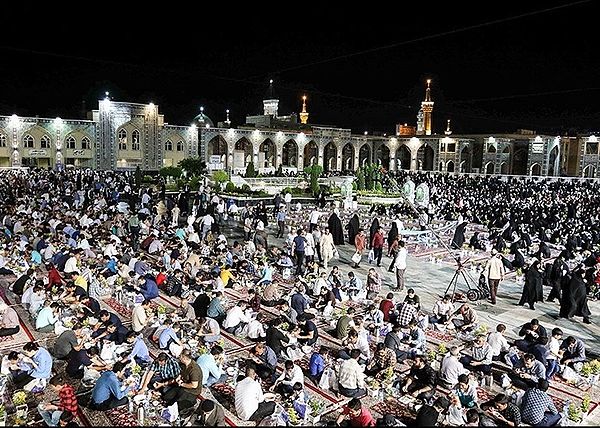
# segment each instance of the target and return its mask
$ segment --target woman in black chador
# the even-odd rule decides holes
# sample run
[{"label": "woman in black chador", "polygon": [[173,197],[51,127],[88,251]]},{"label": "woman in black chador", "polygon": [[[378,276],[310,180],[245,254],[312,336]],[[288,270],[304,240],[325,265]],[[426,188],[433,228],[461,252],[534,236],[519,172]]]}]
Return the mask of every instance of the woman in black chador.
[{"label": "woman in black chador", "polygon": [[580,267],[575,269],[570,280],[562,291],[560,312],[558,316],[566,318],[571,318],[574,316],[582,316],[584,323],[590,323],[589,317],[591,313],[588,306],[587,299],[586,286],[583,278],[585,274],[585,269]]},{"label": "woman in black chador", "polygon": [[532,263],[525,274],[525,282],[521,298],[518,305],[522,306],[527,302],[533,311],[535,302],[543,301],[542,275],[539,269],[540,263],[538,259],[533,259]]},{"label": "woman in black chador", "polygon": [[465,241],[465,230],[468,224],[468,222],[464,221],[462,223],[458,225],[455,231],[451,244],[451,248],[456,249],[461,249]]},{"label": "woman in black chador", "polygon": [[336,212],[333,212],[330,216],[328,220],[328,226],[329,230],[333,237],[333,241],[335,245],[344,245],[344,237],[342,225],[341,221]]},{"label": "woman in black chador", "polygon": [[360,223],[359,218],[357,213],[355,213],[348,224],[346,228],[348,229],[348,237],[349,241],[348,242],[353,245],[354,245],[355,241],[355,238],[358,233],[360,227]]}]

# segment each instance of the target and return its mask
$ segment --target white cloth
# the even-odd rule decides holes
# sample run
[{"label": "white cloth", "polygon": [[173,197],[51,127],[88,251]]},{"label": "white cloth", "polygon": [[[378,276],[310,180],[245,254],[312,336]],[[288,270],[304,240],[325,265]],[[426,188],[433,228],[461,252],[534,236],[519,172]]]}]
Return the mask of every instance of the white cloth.
[{"label": "white cloth", "polygon": [[236,385],[235,394],[235,405],[237,416],[244,421],[248,421],[249,419],[258,408],[259,404],[264,401],[263,392],[259,382],[248,377],[247,377]]},{"label": "white cloth", "polygon": [[394,263],[394,267],[401,270],[406,269],[407,265],[406,263],[407,255],[407,250],[405,247],[401,247],[398,252]]},{"label": "white cloth", "polygon": [[462,374],[468,374],[469,370],[465,369],[462,363],[458,359],[457,357],[449,353],[447,353],[444,357],[441,364],[440,374],[442,379],[450,385],[455,386],[458,382],[458,377]]},{"label": "white cloth", "polygon": [[250,321],[249,317],[245,314],[241,307],[236,305],[229,309],[227,312],[226,318],[223,323],[223,328],[227,329],[228,328],[232,328],[238,326],[240,322],[249,323]]}]

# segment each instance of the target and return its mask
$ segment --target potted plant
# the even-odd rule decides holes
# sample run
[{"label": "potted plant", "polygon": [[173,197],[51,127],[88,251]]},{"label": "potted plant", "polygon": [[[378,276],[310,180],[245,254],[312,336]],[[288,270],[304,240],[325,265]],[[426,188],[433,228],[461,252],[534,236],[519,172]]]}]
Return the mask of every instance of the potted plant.
[{"label": "potted plant", "polygon": [[578,423],[582,421],[581,411],[580,407],[576,406],[572,403],[571,403],[568,408],[568,416],[569,420]]},{"label": "potted plant", "polygon": [[590,394],[585,394],[581,405],[581,409],[584,417],[586,416],[589,411],[591,406],[591,399],[589,395]]}]

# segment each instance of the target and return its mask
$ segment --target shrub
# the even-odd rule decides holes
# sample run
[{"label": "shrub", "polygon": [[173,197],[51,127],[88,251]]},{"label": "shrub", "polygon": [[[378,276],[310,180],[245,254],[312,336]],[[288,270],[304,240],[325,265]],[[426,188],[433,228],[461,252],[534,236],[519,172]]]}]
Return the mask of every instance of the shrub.
[{"label": "shrub", "polygon": [[237,189],[235,185],[230,181],[228,182],[227,183],[225,189],[226,192],[231,193],[235,193]]},{"label": "shrub", "polygon": [[200,178],[196,176],[194,176],[189,180],[190,189],[195,191],[199,189],[200,185]]},{"label": "shrub", "polygon": [[220,187],[221,183],[226,183],[229,179],[229,177],[226,171],[222,170],[218,170],[213,172],[213,179]]},{"label": "shrub", "polygon": [[258,176],[258,172],[255,169],[253,161],[247,164],[245,176],[247,178],[254,178]]}]

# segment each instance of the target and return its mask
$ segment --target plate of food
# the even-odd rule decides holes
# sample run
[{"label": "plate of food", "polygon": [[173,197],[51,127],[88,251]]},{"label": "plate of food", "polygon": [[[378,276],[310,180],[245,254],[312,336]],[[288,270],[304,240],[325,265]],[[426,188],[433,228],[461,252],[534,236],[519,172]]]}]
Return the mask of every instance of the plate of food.
[{"label": "plate of food", "polygon": [[234,376],[236,372],[236,371],[235,367],[228,367],[226,371],[229,376]]}]

